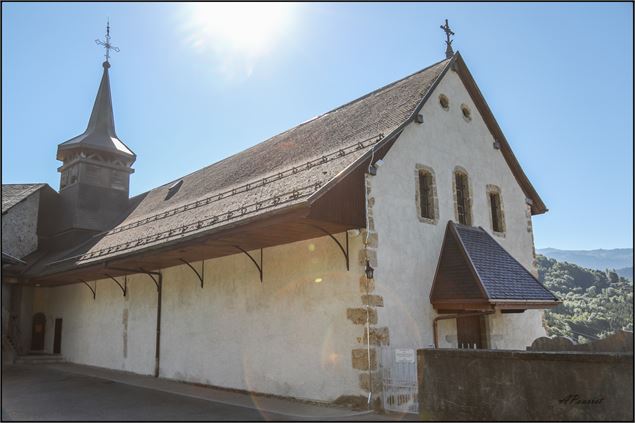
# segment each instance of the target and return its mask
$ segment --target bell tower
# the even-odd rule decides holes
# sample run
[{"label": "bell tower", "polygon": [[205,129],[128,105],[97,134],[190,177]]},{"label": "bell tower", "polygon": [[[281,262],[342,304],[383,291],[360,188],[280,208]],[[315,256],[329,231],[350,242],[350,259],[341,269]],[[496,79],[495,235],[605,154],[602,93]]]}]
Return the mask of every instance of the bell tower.
[{"label": "bell tower", "polygon": [[82,134],[58,145],[57,157],[63,164],[57,169],[60,173],[60,193],[70,228],[101,231],[110,228],[128,207],[129,193],[129,177],[134,171],[131,167],[137,156],[126,146],[116,134],[115,129],[109,78],[109,50],[119,50],[110,45],[109,24],[107,28],[106,43],[96,40],[106,48],[106,60],[103,64],[103,73],[87,128]]}]

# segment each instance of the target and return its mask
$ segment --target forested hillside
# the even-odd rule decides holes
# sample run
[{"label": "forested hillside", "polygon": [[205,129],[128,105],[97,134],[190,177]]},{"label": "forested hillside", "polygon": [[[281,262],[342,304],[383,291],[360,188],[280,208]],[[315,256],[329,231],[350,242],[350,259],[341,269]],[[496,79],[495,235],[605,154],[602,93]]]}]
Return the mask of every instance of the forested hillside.
[{"label": "forested hillside", "polygon": [[631,281],[617,275],[614,271],[606,272],[583,268],[573,264],[559,262],[541,255],[537,255],[537,265],[540,281],[562,300],[563,304],[546,312],[545,319],[549,335],[568,336],[579,342],[587,342],[594,339],[601,338],[619,329],[633,330],[633,285]]},{"label": "forested hillside", "polygon": [[602,249],[588,250],[563,250],[552,248],[536,249],[537,253],[560,262],[565,262],[572,263],[585,268],[600,270],[611,269],[615,269],[618,274],[622,276],[629,277],[632,281],[633,248]]}]

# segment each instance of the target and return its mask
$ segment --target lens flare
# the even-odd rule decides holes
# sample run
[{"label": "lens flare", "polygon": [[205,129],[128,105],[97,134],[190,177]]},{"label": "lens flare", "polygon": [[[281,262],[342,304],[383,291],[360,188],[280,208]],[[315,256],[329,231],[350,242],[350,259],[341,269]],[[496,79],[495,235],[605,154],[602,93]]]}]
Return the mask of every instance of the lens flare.
[{"label": "lens flare", "polygon": [[249,3],[232,2],[220,3],[194,3],[188,4],[188,23],[194,33],[192,44],[201,46],[208,42],[215,43],[221,43],[230,49],[247,55],[256,56],[261,55],[269,51],[277,40],[285,35],[292,17],[294,5],[290,3]]}]

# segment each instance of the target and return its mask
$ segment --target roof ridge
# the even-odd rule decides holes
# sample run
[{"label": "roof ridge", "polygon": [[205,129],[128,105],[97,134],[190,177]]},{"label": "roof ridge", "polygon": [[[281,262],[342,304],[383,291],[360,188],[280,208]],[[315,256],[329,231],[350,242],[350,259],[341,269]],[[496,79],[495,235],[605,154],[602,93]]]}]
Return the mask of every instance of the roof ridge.
[{"label": "roof ridge", "polygon": [[3,183],[2,186],[35,186],[42,185],[40,186],[47,185],[47,183],[13,183],[7,184]]},{"label": "roof ridge", "polygon": [[37,183],[35,184],[2,184],[2,213],[3,215],[11,209],[24,201],[32,195],[45,187],[49,185],[45,183]]},{"label": "roof ridge", "polygon": [[480,232],[486,232],[483,228],[479,226],[479,227],[470,226],[468,225],[459,223],[452,221],[453,224],[457,227],[463,229],[475,231]]},{"label": "roof ridge", "polygon": [[477,283],[481,290],[483,294],[485,294],[486,299],[491,300],[492,296],[490,295],[489,291],[483,282],[483,279],[474,262],[467,247],[464,242],[458,230],[456,229],[462,229],[466,227],[466,225],[462,225],[450,220],[448,224],[452,227],[450,231],[455,238],[455,240],[459,243],[461,251],[466,259],[468,266],[476,277]]},{"label": "roof ridge", "polygon": [[[446,61],[452,60],[451,58],[447,59],[447,58],[432,64],[424,68],[414,72],[408,75],[397,80],[387,84],[368,93],[346,103],[312,118],[274,136],[280,135],[300,127],[313,121],[364,99],[381,91],[389,88],[412,77],[425,71]],[[274,137],[270,137],[270,139]],[[262,142],[266,142],[267,140]]]},{"label": "roof ridge", "polygon": [[203,167],[159,185],[137,195],[142,195],[164,186],[178,181],[209,167],[217,165],[230,159],[238,155],[246,152],[277,137],[294,130],[300,128],[325,116],[362,100],[381,91],[391,87],[412,77],[428,70],[444,62],[452,60],[452,58],[439,61],[399,79],[383,86],[346,103],[298,124],[281,132],[275,134],[253,145],[224,158]]}]

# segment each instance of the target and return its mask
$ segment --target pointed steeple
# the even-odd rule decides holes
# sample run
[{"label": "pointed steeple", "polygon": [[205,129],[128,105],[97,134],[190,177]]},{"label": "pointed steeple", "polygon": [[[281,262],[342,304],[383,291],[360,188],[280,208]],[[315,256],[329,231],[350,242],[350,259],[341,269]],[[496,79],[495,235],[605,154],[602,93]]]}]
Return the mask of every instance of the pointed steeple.
[{"label": "pointed steeple", "polygon": [[63,160],[65,151],[84,147],[84,148],[106,152],[126,157],[134,162],[136,156],[119,138],[116,133],[114,119],[110,86],[109,73],[110,63],[107,61],[103,63],[103,73],[97,95],[94,104],[87,128],[84,133],[63,143],[58,146],[58,160]]},{"label": "pointed steeple", "polygon": [[104,62],[103,65],[104,69],[98,92],[96,97],[91,115],[88,124],[87,131],[100,132],[108,135],[113,138],[117,138],[115,131],[114,119],[112,107],[112,100],[111,96],[109,74],[108,70],[110,66],[109,62]]},{"label": "pointed steeple", "polygon": [[119,51],[110,44],[109,25],[107,25],[106,42],[95,41],[106,48],[106,60],[103,64],[103,73],[97,94],[86,130],[80,135],[58,145],[57,159],[64,163],[57,169],[60,173],[60,192],[69,229],[85,231],[102,231],[110,227],[129,206],[129,188],[130,176],[135,170],[131,168],[137,156],[116,135],[109,77],[110,64],[108,59],[110,50]]}]

